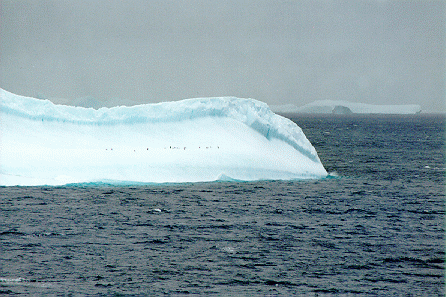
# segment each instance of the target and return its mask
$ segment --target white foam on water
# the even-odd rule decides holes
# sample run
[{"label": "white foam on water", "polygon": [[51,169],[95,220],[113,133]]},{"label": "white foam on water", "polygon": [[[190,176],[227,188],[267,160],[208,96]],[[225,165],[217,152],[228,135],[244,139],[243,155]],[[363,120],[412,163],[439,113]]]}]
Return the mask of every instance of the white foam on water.
[{"label": "white foam on water", "polygon": [[35,287],[44,288],[49,287],[53,287],[53,286],[50,282],[45,282],[33,281],[22,278],[8,278],[0,277],[0,286],[20,286]]}]

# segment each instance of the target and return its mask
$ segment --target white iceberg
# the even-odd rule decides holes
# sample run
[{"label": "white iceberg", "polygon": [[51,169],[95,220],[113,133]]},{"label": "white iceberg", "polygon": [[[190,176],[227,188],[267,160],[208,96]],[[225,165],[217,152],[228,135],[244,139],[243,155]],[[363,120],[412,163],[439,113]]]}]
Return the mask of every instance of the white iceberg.
[{"label": "white iceberg", "polygon": [[342,113],[349,114],[347,113],[368,114],[416,114],[421,112],[421,106],[416,104],[406,105],[377,105],[336,100],[320,100],[301,106],[297,106],[293,104],[279,105],[271,106],[271,108],[274,112],[283,113],[332,113],[337,114]]},{"label": "white iceberg", "polygon": [[56,105],[49,101],[16,95],[0,88],[0,127],[1,131],[0,148],[0,185],[57,185],[92,182],[137,183],[199,182],[221,180],[254,180],[323,178],[327,174],[315,150],[302,131],[294,122],[273,113],[266,104],[252,99],[225,98],[202,98],[127,107],[102,108],[98,109]]}]

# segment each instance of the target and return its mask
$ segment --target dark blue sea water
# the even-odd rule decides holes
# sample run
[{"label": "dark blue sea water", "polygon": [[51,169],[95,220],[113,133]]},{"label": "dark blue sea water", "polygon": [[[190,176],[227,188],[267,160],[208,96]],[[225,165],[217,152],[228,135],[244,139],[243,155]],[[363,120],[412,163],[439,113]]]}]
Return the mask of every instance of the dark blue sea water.
[{"label": "dark blue sea water", "polygon": [[337,177],[307,181],[224,182],[168,185],[126,186],[6,187],[0,188],[0,293],[8,295],[23,294],[42,296],[66,295],[79,296],[179,296],[188,295],[245,296],[444,296],[445,224],[445,117],[432,115],[396,116],[302,116],[293,117],[316,148],[325,167]]}]

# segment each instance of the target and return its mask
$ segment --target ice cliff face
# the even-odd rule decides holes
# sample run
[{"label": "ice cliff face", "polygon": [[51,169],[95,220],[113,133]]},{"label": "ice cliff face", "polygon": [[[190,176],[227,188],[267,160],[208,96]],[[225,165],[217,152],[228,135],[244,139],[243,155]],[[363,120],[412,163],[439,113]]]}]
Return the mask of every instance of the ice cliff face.
[{"label": "ice cliff face", "polygon": [[202,98],[127,107],[102,108],[98,110],[71,106],[55,105],[51,101],[19,96],[0,89],[1,127],[2,131],[0,160],[1,164],[1,184],[57,184],[71,182],[109,181],[148,182],[179,182],[216,180],[222,177],[244,180],[309,178],[324,177],[326,173],[313,147],[298,126],[291,121],[275,114],[264,103],[250,99],[228,98]]}]

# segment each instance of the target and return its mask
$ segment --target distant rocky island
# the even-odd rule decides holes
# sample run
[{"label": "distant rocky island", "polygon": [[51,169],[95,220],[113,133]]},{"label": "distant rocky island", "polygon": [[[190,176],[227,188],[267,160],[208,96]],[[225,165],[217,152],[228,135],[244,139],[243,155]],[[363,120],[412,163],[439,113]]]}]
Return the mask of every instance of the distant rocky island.
[{"label": "distant rocky island", "polygon": [[273,105],[269,107],[276,113],[305,113],[328,114],[416,114],[421,113],[421,106],[416,104],[406,105],[377,105],[335,100],[320,100],[301,106],[297,106],[293,104],[279,105]]}]

